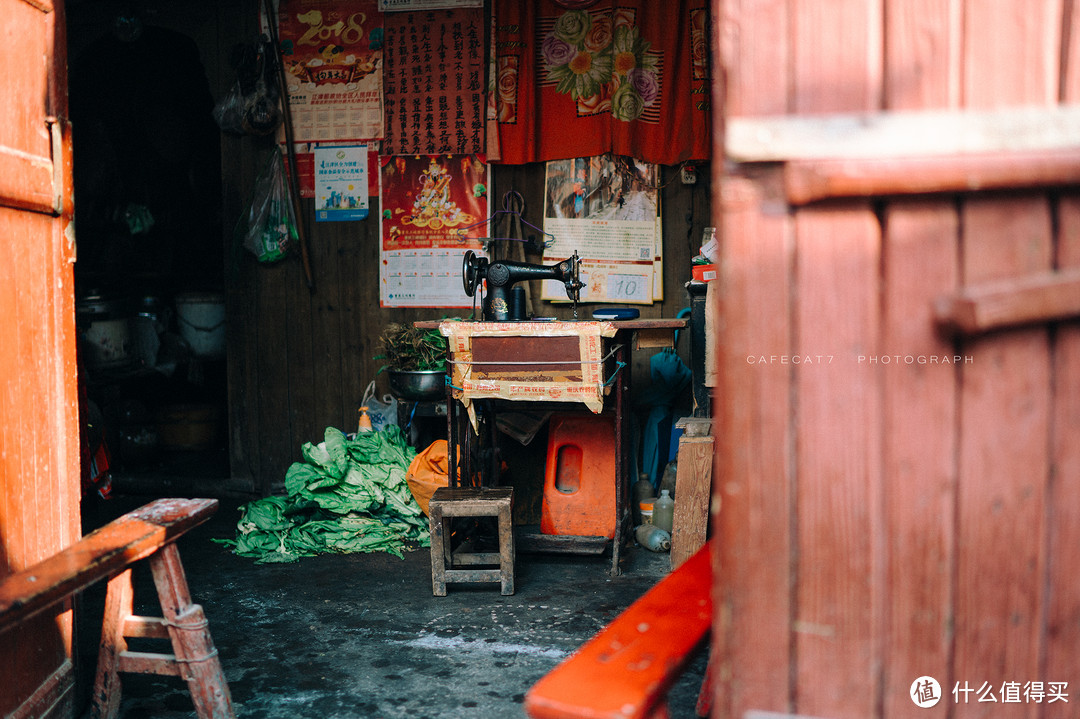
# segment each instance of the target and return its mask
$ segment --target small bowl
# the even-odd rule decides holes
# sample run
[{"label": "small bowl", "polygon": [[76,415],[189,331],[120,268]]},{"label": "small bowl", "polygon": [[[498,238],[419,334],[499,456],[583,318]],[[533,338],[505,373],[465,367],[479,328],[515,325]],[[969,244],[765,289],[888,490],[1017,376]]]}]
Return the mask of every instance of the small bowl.
[{"label": "small bowl", "polygon": [[397,398],[412,401],[430,401],[444,399],[446,392],[446,373],[442,370],[426,370],[406,371],[389,369],[388,373],[389,377],[389,387],[392,395]]}]

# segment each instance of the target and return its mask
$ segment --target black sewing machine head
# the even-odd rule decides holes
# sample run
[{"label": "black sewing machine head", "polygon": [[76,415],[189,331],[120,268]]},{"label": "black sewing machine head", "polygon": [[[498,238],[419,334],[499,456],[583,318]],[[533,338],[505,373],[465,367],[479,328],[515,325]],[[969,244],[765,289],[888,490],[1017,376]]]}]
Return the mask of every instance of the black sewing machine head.
[{"label": "black sewing machine head", "polygon": [[580,262],[576,251],[571,257],[553,265],[543,265],[503,260],[491,262],[486,258],[477,256],[474,251],[470,250],[465,253],[463,260],[463,284],[467,295],[471,298],[486,279],[487,294],[482,303],[484,321],[501,321],[524,320],[524,309],[514,313],[511,292],[514,284],[520,280],[551,279],[563,281],[568,297],[574,304],[575,317],[582,286],[580,279]]}]

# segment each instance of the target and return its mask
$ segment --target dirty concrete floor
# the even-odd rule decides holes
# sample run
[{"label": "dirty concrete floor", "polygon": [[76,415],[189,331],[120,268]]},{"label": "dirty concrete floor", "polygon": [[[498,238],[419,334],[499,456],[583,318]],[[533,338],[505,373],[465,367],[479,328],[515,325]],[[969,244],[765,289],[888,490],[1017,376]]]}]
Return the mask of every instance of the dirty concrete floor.
[{"label": "dirty concrete floor", "polygon": [[[355,717],[524,718],[523,697],[528,688],[667,573],[669,558],[633,545],[626,550],[621,575],[610,577],[611,555],[518,554],[515,595],[502,597],[497,584],[450,585],[447,597],[432,596],[429,550],[408,552],[403,560],[384,553],[309,557],[293,564],[259,565],[210,540],[233,537],[240,501],[223,499],[215,518],[178,541],[193,598],[204,607],[229,685],[238,719],[350,719]],[[123,674],[123,697],[119,719],[181,719],[195,716],[185,684],[177,678]],[[77,642],[81,702],[89,701],[105,588],[98,584],[81,595]],[[694,718],[694,706],[707,660],[702,650],[669,695],[672,718]],[[84,527],[87,532],[153,498],[130,496],[91,504],[84,511]],[[135,571],[136,614],[161,615],[145,561]]]}]

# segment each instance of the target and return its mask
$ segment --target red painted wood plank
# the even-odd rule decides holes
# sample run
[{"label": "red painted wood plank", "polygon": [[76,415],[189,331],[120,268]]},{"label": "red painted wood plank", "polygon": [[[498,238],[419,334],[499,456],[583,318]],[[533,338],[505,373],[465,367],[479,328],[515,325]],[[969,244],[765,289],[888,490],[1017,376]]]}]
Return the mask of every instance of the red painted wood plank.
[{"label": "red painted wood plank", "polygon": [[958,107],[960,102],[960,58],[962,23],[962,0],[885,0],[885,85],[884,108],[888,110],[911,110]]},{"label": "red painted wood plank", "polygon": [[[1045,517],[1047,497],[1050,393],[1050,362],[1046,329],[1028,329],[1007,332],[960,344],[960,354],[971,359],[961,365],[959,472],[958,482],[955,682],[978,689],[984,681],[1000,689],[1002,682],[1040,680],[1039,654],[1043,620]],[[963,209],[963,284],[973,284],[1047,269],[1050,263],[1050,220],[1045,197],[1005,200],[986,198],[968,200]],[[960,701],[956,716],[1022,716],[1019,708]]]},{"label": "red painted wood plank", "polygon": [[[1053,360],[1054,383],[1051,448],[1052,478],[1048,494],[1049,550],[1046,593],[1047,603],[1045,660],[1041,668],[1046,681],[1068,682],[1070,688],[1080,686],[1080,665],[1076,650],[1080,643],[1080,588],[1075,579],[1080,566],[1080,502],[1075,501],[1080,494],[1080,357],[1080,322],[1074,321],[1058,325]],[[1080,194],[1061,198],[1058,211],[1057,265],[1061,268],[1080,268]],[[1074,716],[1076,707],[1047,705],[1046,719]]]},{"label": "red painted wood plank", "polygon": [[786,40],[790,29],[789,0],[774,0],[768,3],[757,0],[712,0],[713,17],[720,18],[717,31],[720,60],[726,85],[726,100],[721,106],[726,117],[785,114],[789,109],[788,72],[791,48]]},{"label": "red painted wood plank", "polygon": [[951,570],[954,559],[954,535],[957,366],[951,360],[955,353],[953,346],[934,332],[931,305],[936,296],[958,284],[958,222],[955,210],[948,204],[930,201],[891,203],[886,210],[883,267],[883,354],[915,358],[914,362],[901,361],[883,368],[883,460],[888,556],[887,590],[889,595],[887,637],[884,659],[884,717],[904,717],[914,709],[909,692],[912,681],[921,675],[933,675],[944,686],[948,683],[951,642]]},{"label": "red painted wood plank", "polygon": [[[10,69],[2,83],[5,97],[20,99],[0,107],[0,125],[3,129],[4,180],[0,181],[0,247],[5,259],[0,268],[0,415],[5,418],[0,427],[0,579],[53,552],[78,535],[79,428],[77,419],[72,257],[72,236],[63,234],[71,217],[70,136],[65,137],[59,164],[51,163],[53,147],[46,116],[64,117],[66,92],[63,44],[63,10],[50,4],[3,0],[0,12],[0,31],[6,39],[1,55]],[[69,707],[73,679],[67,659],[71,656],[71,614],[62,607],[0,637],[0,674],[10,679],[0,697],[0,715],[41,709],[22,702],[59,699]],[[68,194],[63,204],[65,215],[57,220],[49,216],[54,176]],[[21,212],[11,208],[33,208],[41,212]]]},{"label": "red painted wood plank", "polygon": [[1067,269],[1048,271],[1029,276],[1000,280],[984,285],[971,286],[961,292],[940,297],[935,303],[935,321],[945,328],[963,334],[976,334],[1002,328],[1023,325],[1041,325],[1054,321],[1080,317],[1080,269]]},{"label": "red painted wood plank", "polygon": [[1029,104],[1055,104],[1058,96],[1062,7],[1063,0],[964,0],[964,43],[962,103],[969,108],[987,108]]},{"label": "red painted wood plank", "polygon": [[[983,682],[998,687],[1007,681],[1045,680],[1040,673],[1045,600],[1046,503],[1049,474],[1050,356],[1046,329],[1008,331],[960,345],[960,353],[973,359],[961,367],[961,434],[958,455],[955,682],[978,689]],[[1000,0],[994,3],[965,0],[964,103],[969,109],[1058,102],[1062,0]],[[1050,270],[1051,227],[1048,201],[1038,194],[970,199],[962,207],[962,286]],[[955,717],[1026,716],[1037,710],[1029,707],[964,701],[960,695]]]},{"label": "red painted wood plank", "polygon": [[51,213],[53,209],[53,168],[50,158],[30,156],[0,145],[0,204],[38,212]]},{"label": "red painted wood plank", "polygon": [[[796,355],[827,358],[819,364],[803,364],[793,371],[796,394],[795,469],[796,591],[794,613],[794,709],[801,714],[834,717],[873,716],[877,702],[884,594],[881,476],[881,426],[880,393],[875,384],[879,366],[858,359],[878,354],[880,232],[875,215],[867,202],[850,202],[795,212],[794,349]],[[874,111],[882,107],[884,55],[883,4],[850,0],[826,3],[796,2],[792,3],[792,109],[801,114]]]},{"label": "red painted wood plank", "polygon": [[882,107],[883,12],[881,3],[870,3],[859,0],[836,0],[827,3],[791,1],[792,32],[787,38],[776,38],[773,42],[789,41],[792,45],[793,77],[791,111],[801,114],[872,111]]},{"label": "red painted wood plank", "polygon": [[[912,681],[925,674],[938,678],[946,693],[951,686],[950,663],[952,644],[952,570],[955,559],[955,457],[957,437],[956,385],[958,373],[954,364],[902,364],[893,365],[883,375],[883,459],[888,603],[883,658],[882,717],[910,717],[914,707],[910,693]],[[883,349],[885,354],[937,358],[953,356],[955,348],[934,332],[930,314],[934,296],[954,289],[959,282],[958,219],[954,203],[944,198],[892,201],[884,211],[883,275]],[[961,0],[889,0],[886,4],[886,109],[957,108],[960,98]],[[945,715],[948,695],[942,697],[936,716]]]},{"label": "red painted wood plank", "polygon": [[[1054,340],[1052,429],[1051,446],[1052,478],[1049,490],[1049,556],[1047,566],[1046,642],[1042,671],[1046,680],[1069,682],[1069,687],[1080,687],[1080,663],[1077,659],[1076,647],[1080,645],[1080,587],[1075,580],[1080,564],[1080,504],[1074,500],[1080,493],[1080,345],[1080,322],[1060,323]],[[1080,192],[1060,197],[1058,205],[1057,239],[1055,265],[1060,269],[1080,267]],[[1063,54],[1060,90],[1060,101],[1072,103],[1080,101],[1080,6],[1074,1],[1066,4],[1064,41],[1069,42]],[[1046,706],[1045,719],[1062,719],[1075,715],[1075,707],[1058,703]]]},{"label": "red painted wood plank", "polygon": [[916,158],[819,160],[798,160],[786,163],[784,185],[789,203],[800,205],[829,198],[949,193],[1026,188],[1033,189],[1080,185],[1080,150],[1058,150]]},{"label": "red painted wood plank", "polygon": [[711,589],[712,580],[710,547],[705,546],[631,605],[578,650],[530,688],[525,698],[525,710],[533,719],[628,719],[653,716],[652,709],[657,706],[696,646],[703,640],[711,625],[712,611]]},{"label": "red painted wood plank", "polygon": [[796,468],[797,585],[795,614],[796,710],[803,714],[826,717],[873,717],[877,693],[883,606],[887,591],[884,585],[881,467],[881,410],[878,376],[885,368],[876,361],[880,351],[878,282],[880,237],[876,218],[867,206],[859,204],[820,210],[799,210],[795,218],[797,303],[794,309],[797,355],[824,359],[800,365],[793,374],[797,393]]},{"label": "red painted wood plank", "polygon": [[792,354],[790,316],[792,249],[788,215],[764,211],[761,186],[747,179],[727,178],[721,194],[723,253],[721,276],[712,290],[721,293],[715,318],[719,401],[714,402],[716,457],[713,490],[719,510],[713,522],[716,549],[715,628],[713,636],[714,704],[720,716],[740,717],[751,708],[787,712],[792,689],[789,677],[792,564],[791,505],[791,457],[792,435],[789,410],[792,364],[779,360]]}]

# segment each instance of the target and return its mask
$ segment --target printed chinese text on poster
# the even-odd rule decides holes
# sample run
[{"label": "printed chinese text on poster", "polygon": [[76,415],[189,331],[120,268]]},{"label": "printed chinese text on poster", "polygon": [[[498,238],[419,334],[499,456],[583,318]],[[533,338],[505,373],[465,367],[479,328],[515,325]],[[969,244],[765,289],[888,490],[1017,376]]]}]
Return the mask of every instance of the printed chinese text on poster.
[{"label": "printed chinese text on poster", "polygon": [[473,300],[465,294],[462,273],[463,256],[467,250],[481,251],[479,240],[465,238],[485,235],[481,226],[489,217],[487,190],[489,183],[487,166],[474,155],[440,156],[395,156],[382,158],[381,179],[382,216],[381,220],[380,305],[384,307],[471,307]]},{"label": "printed chinese text on poster", "polygon": [[484,153],[486,98],[484,82],[484,16],[482,8],[388,14],[385,19],[386,37],[386,59],[384,71],[385,135],[382,150],[383,155],[448,153],[455,154]]}]

